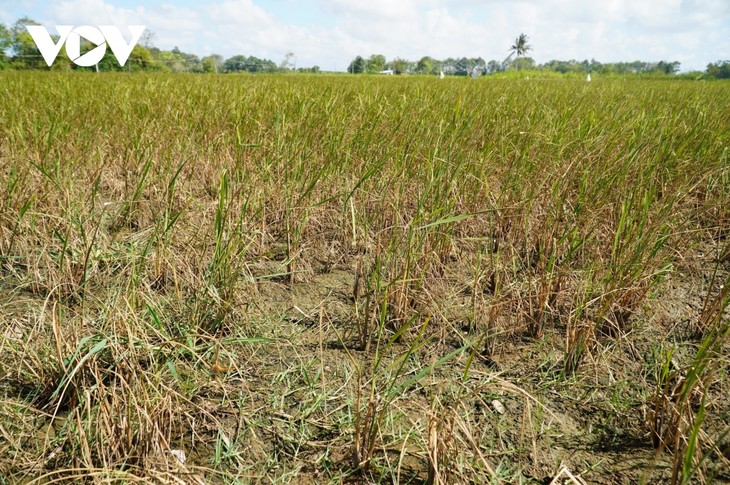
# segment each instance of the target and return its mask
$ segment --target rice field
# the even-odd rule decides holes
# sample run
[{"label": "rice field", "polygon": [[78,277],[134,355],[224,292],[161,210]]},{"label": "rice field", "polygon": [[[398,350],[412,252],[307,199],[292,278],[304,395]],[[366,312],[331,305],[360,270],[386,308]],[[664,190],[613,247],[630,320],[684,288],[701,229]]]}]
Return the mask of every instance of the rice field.
[{"label": "rice field", "polygon": [[0,483],[552,483],[710,483],[730,480],[730,88],[726,82],[536,79],[438,79],[414,77],[46,73],[0,73]]}]

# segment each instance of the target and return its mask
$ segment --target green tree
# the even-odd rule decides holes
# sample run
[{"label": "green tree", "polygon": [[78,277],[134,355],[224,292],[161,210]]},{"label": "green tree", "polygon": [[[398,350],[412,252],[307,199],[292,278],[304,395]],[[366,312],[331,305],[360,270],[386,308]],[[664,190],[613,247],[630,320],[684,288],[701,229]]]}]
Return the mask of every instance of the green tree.
[{"label": "green tree", "polygon": [[490,60],[486,65],[485,69],[487,74],[493,74],[498,72],[501,70],[501,66],[499,62],[495,60]]},{"label": "green tree", "polygon": [[203,72],[203,67],[201,61],[197,55],[183,52],[178,47],[174,47],[171,51],[162,51],[155,49],[149,49],[153,54],[153,58],[164,66],[162,69],[174,72]]},{"label": "green tree", "polygon": [[247,60],[246,56],[240,55],[235,55],[226,60],[223,65],[225,72],[239,72],[246,71],[247,65]]},{"label": "green tree", "polygon": [[174,72],[183,72],[185,69],[184,61],[179,57],[175,51],[178,50],[176,46],[172,51],[160,51],[156,57],[156,60],[163,64],[165,66],[165,70],[168,70]]},{"label": "green tree", "polygon": [[[104,55],[97,65],[99,71],[106,72],[115,71],[119,71],[123,69],[123,67],[119,65],[118,61],[111,50],[107,47]],[[96,68],[92,67],[93,68],[84,68],[93,70]],[[127,60],[127,64],[131,61]]]},{"label": "green tree", "polygon": [[517,57],[525,56],[528,51],[532,50],[532,48],[528,43],[528,38],[525,34],[521,33],[515,40],[514,44],[510,47],[511,55],[515,53]]},{"label": "green tree", "polygon": [[457,70],[458,60],[450,57],[441,62],[441,68],[445,74],[456,74]]},{"label": "green tree", "polygon": [[396,75],[400,75],[406,73],[409,65],[408,61],[404,59],[398,58],[394,58],[390,63],[390,67]]},{"label": "green tree", "polygon": [[367,72],[372,74],[376,74],[384,70],[386,64],[386,60],[385,56],[378,54],[372,54],[368,59],[366,65]]},{"label": "green tree", "polygon": [[[27,29],[27,25],[39,25],[39,23],[27,17],[23,17],[15,22],[13,26],[10,30],[10,48],[12,59],[12,66],[17,69],[25,69],[48,68]],[[58,40],[58,36],[51,35],[54,42]]]},{"label": "green tree", "polygon": [[260,59],[254,56],[247,57],[242,55],[236,55],[226,60],[223,64],[223,68],[225,72],[277,72],[278,66],[273,61],[265,59]]},{"label": "green tree", "polygon": [[[75,65],[68,56],[65,49],[61,49],[61,50],[50,68],[51,70],[56,71],[69,71],[73,69],[85,69]],[[47,68],[44,62],[41,68]],[[93,68],[84,68],[87,69],[95,69]],[[58,39],[54,39],[55,42]]]},{"label": "green tree", "polygon": [[512,61],[512,67],[517,70],[529,70],[535,68],[535,64],[534,60],[530,57],[518,57]]},{"label": "green tree", "polygon": [[[103,58],[97,65],[99,71],[104,72],[125,71],[129,72],[146,71],[169,71],[169,68],[164,63],[156,61],[154,57],[168,59],[173,56],[168,52],[153,48],[155,53],[154,56],[150,48],[137,44],[133,48],[124,66],[120,65],[118,60],[109,47],[107,49]],[[75,69],[95,70],[95,67],[87,68],[77,68]]]},{"label": "green tree", "polygon": [[223,70],[223,57],[217,54],[212,54],[201,59],[203,71],[209,73],[217,73]]},{"label": "green tree", "polygon": [[261,59],[254,56],[249,56],[246,61],[247,65],[247,71],[252,72],[260,72],[271,73],[277,71],[278,67],[273,61],[266,59]]},{"label": "green tree", "polygon": [[440,68],[438,61],[429,56],[423,56],[418,62],[415,69],[416,72],[422,74],[437,74]]},{"label": "green tree", "polygon": [[712,63],[708,64],[706,72],[711,76],[718,79],[730,79],[730,61],[727,60],[723,61],[717,61],[716,63]]},{"label": "green tree", "polygon": [[360,74],[365,72],[366,64],[364,58],[358,55],[350,64],[348,67],[348,72],[355,74]]},{"label": "green tree", "polygon": [[10,31],[5,24],[0,24],[0,70],[5,69],[9,67],[9,58],[6,52],[10,47],[11,43],[11,36]]},{"label": "green tree", "polygon": [[465,76],[469,73],[471,66],[468,58],[462,57],[463,58],[456,59],[454,65],[455,70],[455,74],[461,76]]},{"label": "green tree", "polygon": [[132,51],[125,67],[128,71],[139,71],[160,70],[159,64],[156,64],[150,49],[141,45],[136,45]]},{"label": "green tree", "polygon": [[680,62],[677,61],[671,62],[660,61],[657,65],[657,70],[666,74],[670,75],[675,74],[679,71],[680,67]]}]

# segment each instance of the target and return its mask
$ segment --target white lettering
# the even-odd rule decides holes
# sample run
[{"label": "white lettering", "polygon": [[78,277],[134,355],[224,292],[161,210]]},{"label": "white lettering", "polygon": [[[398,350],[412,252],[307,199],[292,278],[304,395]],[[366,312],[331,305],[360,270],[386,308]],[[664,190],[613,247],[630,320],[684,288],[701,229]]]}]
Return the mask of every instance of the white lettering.
[{"label": "white lettering", "polygon": [[[87,67],[97,64],[104,56],[108,44],[121,67],[124,66],[136,44],[145,30],[145,26],[138,25],[128,26],[132,39],[127,43],[117,26],[106,25],[95,27],[86,25],[75,27],[66,25],[56,26],[59,36],[58,42],[54,42],[47,29],[42,26],[30,25],[26,27],[49,68],[57,57],[65,42],[67,56],[77,65]],[[81,55],[81,41],[82,37],[97,46]]]},{"label": "white lettering", "polygon": [[114,26],[103,25],[99,27],[105,38],[108,44],[121,66],[124,66],[132,51],[136,44],[139,40],[145,29],[145,26],[137,25],[127,26],[132,35],[131,41],[127,44],[118,28]]},{"label": "white lettering", "polygon": [[42,26],[32,25],[28,25],[27,29],[48,66],[50,67],[56,58],[60,50],[73,28],[73,26],[68,26],[64,25],[55,27],[60,36],[58,43],[54,43],[46,28]]}]

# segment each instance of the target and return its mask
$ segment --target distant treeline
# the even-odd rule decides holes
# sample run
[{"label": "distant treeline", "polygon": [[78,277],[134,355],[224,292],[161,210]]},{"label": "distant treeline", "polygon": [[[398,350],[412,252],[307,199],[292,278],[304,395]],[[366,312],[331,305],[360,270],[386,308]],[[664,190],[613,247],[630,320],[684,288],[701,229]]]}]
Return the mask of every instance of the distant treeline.
[{"label": "distant treeline", "polygon": [[[317,73],[321,70],[318,66],[296,68],[294,53],[289,52],[279,64],[271,60],[253,56],[235,55],[227,59],[217,53],[202,57],[183,52],[176,47],[171,50],[162,50],[153,46],[151,40],[152,34],[147,32],[133,50],[125,66],[121,67],[109,49],[103,59],[94,67],[79,67],[69,60],[63,48],[50,69],[45,63],[26,27],[26,25],[40,25],[31,18],[21,18],[10,27],[0,23],[0,69],[16,69],[126,71],[164,71],[168,72],[219,73],[243,72],[260,73],[289,72],[293,71]],[[347,71],[354,74],[368,73],[417,74],[472,76],[489,75],[509,70],[538,71],[566,73],[628,74],[645,74],[656,73],[671,75],[679,73],[680,63],[675,61],[646,62],[642,61],[603,63],[594,60],[570,61],[553,60],[539,65],[530,57],[507,58],[502,61],[493,60],[487,61],[481,58],[449,58],[441,60],[426,56],[417,61],[395,58],[389,61],[383,55],[374,54],[367,58],[358,56],[350,62]],[[730,61],[720,61],[709,64],[703,74],[708,77],[723,79],[730,78]],[[96,46],[89,43],[81,48],[88,50]],[[57,42],[58,36],[52,36]]]},{"label": "distant treeline", "polygon": [[[647,74],[654,73],[670,75],[678,73],[680,69],[680,61],[670,61],[648,62],[643,61],[602,63],[595,60],[552,60],[543,64],[538,64],[530,57],[508,58],[502,61],[493,60],[487,61],[481,58],[449,58],[441,60],[426,56],[417,61],[413,61],[397,58],[387,62],[383,55],[375,54],[367,58],[358,55],[347,67],[348,72],[356,74],[362,73],[423,74],[437,75],[442,72],[446,75],[469,76],[489,75],[510,70],[539,71],[566,73],[631,74]],[[708,65],[704,74],[717,78],[730,78],[730,61],[719,61]]]}]

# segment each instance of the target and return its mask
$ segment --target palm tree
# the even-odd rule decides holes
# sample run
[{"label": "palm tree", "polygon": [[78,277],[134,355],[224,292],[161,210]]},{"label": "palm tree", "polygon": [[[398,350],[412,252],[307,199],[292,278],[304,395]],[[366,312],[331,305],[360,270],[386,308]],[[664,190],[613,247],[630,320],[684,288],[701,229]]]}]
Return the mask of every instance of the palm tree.
[{"label": "palm tree", "polygon": [[524,34],[520,34],[518,38],[515,39],[515,43],[510,47],[511,55],[515,54],[519,57],[524,56],[528,51],[533,48],[528,44],[528,37]]}]

